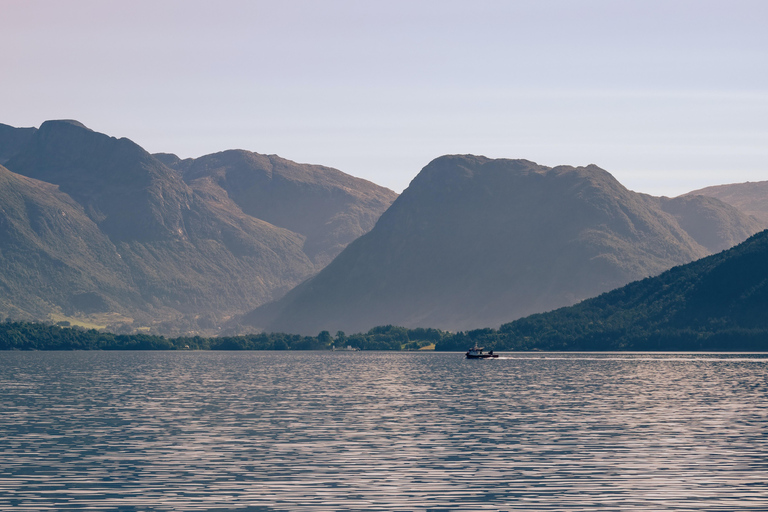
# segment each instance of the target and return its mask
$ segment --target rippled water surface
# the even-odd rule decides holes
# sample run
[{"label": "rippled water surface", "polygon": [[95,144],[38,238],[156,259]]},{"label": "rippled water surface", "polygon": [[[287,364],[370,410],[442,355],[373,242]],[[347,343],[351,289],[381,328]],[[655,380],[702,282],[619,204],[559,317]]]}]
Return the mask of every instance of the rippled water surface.
[{"label": "rippled water surface", "polygon": [[0,510],[248,510],[252,511],[421,510],[680,510],[703,511],[768,510],[768,356],[743,354],[517,354],[489,361],[464,360],[461,353],[205,352],[0,352]]}]

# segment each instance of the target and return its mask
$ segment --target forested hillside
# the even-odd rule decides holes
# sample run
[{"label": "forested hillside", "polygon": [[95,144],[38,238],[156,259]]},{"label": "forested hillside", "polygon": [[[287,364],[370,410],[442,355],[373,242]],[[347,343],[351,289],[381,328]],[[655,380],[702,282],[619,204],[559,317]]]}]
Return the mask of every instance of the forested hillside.
[{"label": "forested hillside", "polygon": [[768,350],[768,231],[763,231],[734,248],[685,265],[676,267],[658,276],[638,281],[573,306],[527,317],[502,325],[499,330],[488,329],[465,333],[445,339],[437,348],[444,350],[463,350],[468,343],[476,341],[499,350],[731,350],[739,351]]}]

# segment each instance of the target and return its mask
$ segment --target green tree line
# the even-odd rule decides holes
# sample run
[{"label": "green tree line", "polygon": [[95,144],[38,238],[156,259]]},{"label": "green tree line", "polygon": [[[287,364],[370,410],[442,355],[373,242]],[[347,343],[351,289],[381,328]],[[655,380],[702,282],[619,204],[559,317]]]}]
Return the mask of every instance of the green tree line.
[{"label": "green tree line", "polygon": [[334,337],[327,331],[323,331],[316,336],[305,336],[282,333],[267,333],[209,338],[199,336],[170,338],[147,334],[116,334],[95,330],[33,322],[6,321],[0,324],[0,350],[327,350],[350,347],[361,350],[416,350],[437,343],[450,334],[440,330],[419,328],[414,329],[392,326],[378,326],[366,332],[347,335],[340,330]]},{"label": "green tree line", "polygon": [[197,336],[171,338],[146,334],[115,334],[101,331],[40,323],[8,321],[0,324],[0,350],[327,350],[350,347],[360,350],[416,350],[433,345],[437,351],[464,351],[476,344],[497,351],[615,351],[619,350],[650,351],[768,351],[768,328],[707,325],[696,328],[647,324],[645,329],[634,323],[628,325],[604,321],[572,308],[564,308],[555,312],[531,316],[504,325],[499,329],[486,328],[453,333],[431,328],[412,329],[390,325],[375,327],[367,332],[347,335],[339,330],[334,337],[326,330],[313,337],[282,333],[267,333],[211,338]]}]

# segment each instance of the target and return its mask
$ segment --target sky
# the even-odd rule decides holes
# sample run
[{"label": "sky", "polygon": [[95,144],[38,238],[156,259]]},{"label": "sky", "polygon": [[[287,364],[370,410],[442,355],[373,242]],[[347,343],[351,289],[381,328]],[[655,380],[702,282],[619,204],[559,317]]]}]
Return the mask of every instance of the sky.
[{"label": "sky", "polygon": [[524,158],[546,166],[595,164],[610,172],[630,190],[672,196],[707,185],[768,180],[768,1],[758,0],[541,0],[235,1],[0,0],[0,122],[17,127],[38,126],[47,119],[76,119],[96,131],[133,140],[148,151],[173,153],[185,158],[236,148],[332,167],[401,192],[424,166],[440,155],[472,153],[495,158]]}]

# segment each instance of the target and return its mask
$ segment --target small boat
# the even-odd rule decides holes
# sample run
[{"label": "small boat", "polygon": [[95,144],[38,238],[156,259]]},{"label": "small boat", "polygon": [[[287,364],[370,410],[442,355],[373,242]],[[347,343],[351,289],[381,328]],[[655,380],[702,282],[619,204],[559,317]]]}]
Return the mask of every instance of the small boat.
[{"label": "small boat", "polygon": [[349,345],[345,346],[347,347],[338,347],[332,346],[332,351],[360,351],[360,349],[356,347],[353,347]]},{"label": "small boat", "polygon": [[493,349],[487,353],[484,353],[482,347],[478,347],[476,342],[474,347],[469,349],[466,353],[466,359],[479,359],[498,358],[499,356],[493,353]]}]

